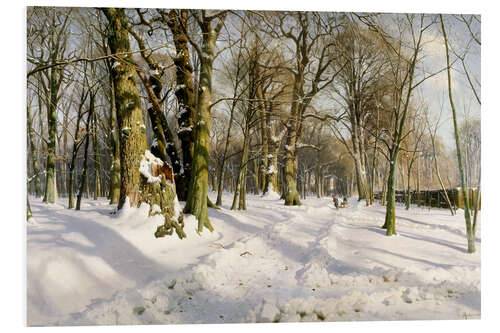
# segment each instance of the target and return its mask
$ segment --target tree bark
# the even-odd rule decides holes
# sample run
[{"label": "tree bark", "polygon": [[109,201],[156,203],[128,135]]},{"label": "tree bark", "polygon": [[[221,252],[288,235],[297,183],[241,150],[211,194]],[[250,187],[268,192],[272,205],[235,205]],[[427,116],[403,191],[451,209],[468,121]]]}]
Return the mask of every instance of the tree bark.
[{"label": "tree bark", "polygon": [[238,170],[238,175],[236,184],[236,188],[234,193],[232,207],[231,205],[231,210],[235,210],[238,202],[238,209],[241,209],[244,205],[242,201],[243,194],[246,189],[245,187],[246,175],[246,170],[248,159],[248,155],[249,137],[247,133],[247,129],[246,128],[243,134],[244,136],[243,152],[242,153],[239,171]]},{"label": "tree bark", "polygon": [[177,85],[175,93],[179,106],[178,124],[181,130],[177,133],[181,143],[183,167],[182,172],[177,180],[176,186],[178,198],[183,201],[187,199],[190,179],[191,177],[194,148],[194,135],[193,130],[187,130],[188,128],[193,129],[196,104],[194,88],[192,75],[193,71],[191,64],[188,40],[186,33],[188,28],[188,10],[183,9],[179,10],[172,9],[169,13],[169,19],[167,23],[173,35],[177,55],[173,60],[176,67],[176,81]]},{"label": "tree bark", "polygon": [[111,142],[111,147],[112,155],[111,159],[110,186],[109,195],[110,205],[118,204],[120,195],[120,148],[119,131],[117,121],[117,114],[115,98],[114,83],[111,74],[111,66],[109,66],[110,73],[109,77],[110,89],[110,127],[112,132],[110,136]]},{"label": "tree bark", "polygon": [[442,29],[446,52],[447,68],[448,92],[449,100],[452,112],[454,129],[454,134],[456,146],[456,153],[458,162],[461,185],[461,189],[464,199],[464,215],[466,226],[466,232],[468,244],[468,253],[475,253],[475,236],[470,214],[470,205],[468,193],[466,186],[465,172],[464,171],[461,150],[460,138],[455,106],[454,104],[452,92],[451,71],[450,59],[449,54],[448,41],[444,24],[442,15],[440,14],[441,27]]},{"label": "tree bark", "polygon": [[[164,217],[164,224],[158,228],[154,236],[159,237],[172,234],[174,229],[180,239],[186,237],[183,228],[183,217],[178,206],[172,167],[160,160],[160,163],[148,161],[147,140],[143,121],[135,67],[132,55],[130,53],[130,43],[128,34],[127,19],[123,8],[102,8],[104,13],[108,20],[108,43],[113,54],[128,54],[114,62],[111,73],[114,85],[120,143],[120,164],[121,182],[118,209],[122,209],[125,203],[133,207],[137,207],[143,202],[148,204],[150,208],[149,215],[160,214]],[[150,181],[145,175],[140,173],[140,163],[148,163],[151,168],[159,169],[159,181]],[[152,211],[155,206],[160,208]]]},{"label": "tree bark", "polygon": [[93,137],[94,159],[94,200],[97,200],[102,194],[102,189],[100,173],[101,168],[100,153],[99,145],[98,140],[98,134],[97,115],[94,111],[93,118]]},{"label": "tree bark", "polygon": [[87,97],[88,91],[84,92],[82,89],[82,93],[79,106],[78,108],[74,134],[73,139],[73,143],[72,154],[69,165],[68,180],[68,209],[71,209],[75,207],[74,196],[74,181],[75,177],[74,173],[77,154],[79,149],[82,142],[79,138],[80,127],[80,123],[83,116],[83,112],[82,111],[84,103]]},{"label": "tree bark", "polygon": [[88,179],[87,175],[88,169],[88,150],[90,139],[90,123],[91,123],[94,111],[95,95],[92,91],[90,94],[90,100],[88,113],[86,126],[84,155],[83,168],[82,173],[80,178],[79,189],[77,197],[76,210],[81,210],[81,200],[83,195],[84,187],[86,187],[88,192]]},{"label": "tree bark", "polygon": [[215,45],[218,34],[224,22],[225,14],[219,15],[219,21],[215,29],[212,26],[212,18],[207,17],[203,11],[203,18],[198,22],[203,35],[202,42],[202,46],[197,45],[195,46],[201,59],[199,87],[198,90],[198,101],[196,111],[196,122],[194,128],[194,146],[193,161],[188,194],[184,211],[186,213],[193,214],[198,221],[198,226],[197,230],[200,234],[204,227],[211,231],[214,231],[208,216],[207,200],[209,155],[210,135],[210,117],[213,62]]},{"label": "tree bark", "polygon": [[38,164],[37,153],[34,141],[34,131],[32,127],[32,120],[30,111],[28,106],[27,111],[27,125],[28,137],[29,147],[31,155],[32,161],[32,166],[34,178],[33,180],[35,189],[35,196],[39,198],[42,194],[41,182],[40,181]]},{"label": "tree bark", "polygon": [[56,192],[57,190],[55,185],[56,183],[55,162],[56,146],[57,114],[58,93],[61,82],[60,77],[62,74],[60,73],[61,69],[56,67],[50,68],[49,79],[49,84],[50,88],[49,97],[49,104],[47,108],[48,139],[47,148],[46,175],[45,182],[45,193],[43,202],[53,204],[57,195]]}]

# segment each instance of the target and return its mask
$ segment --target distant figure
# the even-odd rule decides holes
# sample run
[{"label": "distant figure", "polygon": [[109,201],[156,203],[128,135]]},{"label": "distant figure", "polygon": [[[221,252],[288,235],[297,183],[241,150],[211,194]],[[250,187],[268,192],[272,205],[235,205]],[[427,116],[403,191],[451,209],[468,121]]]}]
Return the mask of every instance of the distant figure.
[{"label": "distant figure", "polygon": [[347,197],[344,197],[343,200],[342,206],[345,207],[349,206],[348,205],[348,202]]},{"label": "distant figure", "polygon": [[335,194],[333,194],[333,201],[336,209],[340,208],[339,207],[339,203],[338,200],[335,196]]}]

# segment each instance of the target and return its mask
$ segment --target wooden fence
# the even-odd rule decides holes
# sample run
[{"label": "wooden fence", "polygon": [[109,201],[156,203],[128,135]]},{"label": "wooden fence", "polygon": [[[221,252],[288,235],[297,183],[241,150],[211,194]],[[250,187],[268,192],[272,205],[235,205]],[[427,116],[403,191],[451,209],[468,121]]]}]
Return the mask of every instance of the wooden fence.
[{"label": "wooden fence", "polygon": [[[427,190],[418,192],[413,190],[411,192],[411,203],[416,205],[433,207],[444,208],[448,208],[448,207],[443,190]],[[452,205],[456,208],[464,208],[464,200],[462,192],[459,187],[452,189],[446,189],[447,193]],[[406,203],[407,199],[407,192],[402,190],[397,190],[395,196],[396,202]],[[475,205],[477,190],[477,188],[471,188],[469,191],[469,201],[471,204],[471,209]],[[381,198],[381,192],[376,192],[374,195],[375,199],[380,200]],[[481,209],[481,197],[479,203],[479,209]]]}]

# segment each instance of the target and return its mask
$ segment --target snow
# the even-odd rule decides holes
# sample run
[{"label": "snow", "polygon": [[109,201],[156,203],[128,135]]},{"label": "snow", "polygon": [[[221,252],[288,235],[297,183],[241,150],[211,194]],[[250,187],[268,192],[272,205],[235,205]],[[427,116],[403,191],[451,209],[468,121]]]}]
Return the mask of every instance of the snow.
[{"label": "snow", "polygon": [[208,59],[208,60],[212,59],[212,55],[209,54],[205,52],[202,52],[202,57]]},{"label": "snow", "polygon": [[156,137],[154,138],[153,139],[153,143],[152,141],[151,147],[157,147],[158,146],[158,142]]},{"label": "snow", "polygon": [[177,131],[177,133],[180,133],[188,131],[192,131],[192,126],[189,126],[185,127],[179,127]]},{"label": "snow", "polygon": [[27,221],[28,226],[30,226],[34,227],[38,226],[38,224],[36,220],[34,219],[36,218],[30,217]]},{"label": "snow", "polygon": [[178,200],[177,196],[175,196],[174,201],[174,215],[172,217],[173,220],[178,221],[179,218],[182,212],[182,208]]},{"label": "snow", "polygon": [[[112,215],[114,208],[105,201],[84,200],[82,211],[66,210],[66,199],[49,206],[30,196],[31,209],[38,225],[27,228],[28,325],[139,324],[253,322],[397,320],[479,318],[481,309],[481,282],[480,278],[481,232],[479,224],[475,254],[467,254],[463,211],[452,217],[445,209],[412,208],[408,212],[401,205],[396,207],[398,237],[387,237],[380,228],[384,218],[384,207],[377,205],[367,207],[350,198],[349,207],[335,211],[330,198],[302,200],[302,206],[286,207],[282,201],[248,194],[247,211],[230,211],[232,197],[230,193],[224,193],[222,210],[209,209],[209,216],[216,231],[196,234],[197,220],[192,214],[184,217],[187,239],[180,240],[175,237],[155,239],[153,235],[157,226],[163,224],[161,216],[147,217],[149,207],[129,208]],[[176,211],[183,205],[177,201]]]},{"label": "snow", "polygon": [[175,93],[176,92],[182,89],[186,88],[186,86],[187,85],[183,84],[178,85],[180,84],[176,85],[175,89]]},{"label": "snow", "polygon": [[163,161],[160,159],[154,156],[149,150],[145,150],[145,152],[141,160],[139,170],[142,175],[147,179],[148,183],[161,182],[161,175],[157,176],[153,176],[152,173],[152,165],[155,164],[161,166],[163,165]]},{"label": "snow", "polygon": [[276,167],[272,164],[267,168],[266,173],[267,174],[276,174],[277,172]]},{"label": "snow", "polygon": [[264,194],[263,194],[262,198],[273,200],[279,200],[281,196],[275,191],[271,182],[268,185],[268,191]]}]

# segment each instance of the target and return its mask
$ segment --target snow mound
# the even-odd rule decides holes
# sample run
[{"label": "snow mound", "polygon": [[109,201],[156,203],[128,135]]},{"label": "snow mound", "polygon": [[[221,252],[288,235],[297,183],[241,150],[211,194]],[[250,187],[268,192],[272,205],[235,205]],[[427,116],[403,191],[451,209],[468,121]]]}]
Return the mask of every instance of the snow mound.
[{"label": "snow mound", "polygon": [[264,194],[262,196],[263,199],[272,200],[278,200],[282,197],[274,190],[272,183],[269,183],[269,187],[267,192]]},{"label": "snow mound", "polygon": [[139,170],[142,175],[146,178],[149,183],[152,183],[157,182],[157,183],[161,182],[161,175],[157,176],[153,176],[152,170],[152,166],[153,164],[161,166],[163,166],[163,161],[152,154],[149,150],[145,150],[145,152],[141,160]]},{"label": "snow mound", "polygon": [[35,218],[31,217],[27,220],[27,225],[33,227],[39,226],[39,225]]}]

